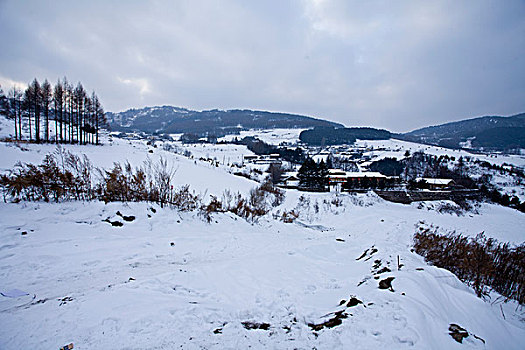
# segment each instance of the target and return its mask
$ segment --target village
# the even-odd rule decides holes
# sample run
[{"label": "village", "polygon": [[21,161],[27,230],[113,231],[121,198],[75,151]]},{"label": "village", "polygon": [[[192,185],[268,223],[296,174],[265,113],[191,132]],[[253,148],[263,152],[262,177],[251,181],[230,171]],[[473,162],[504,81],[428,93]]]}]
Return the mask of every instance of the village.
[{"label": "village", "polygon": [[[477,199],[488,196],[504,205],[520,203],[525,199],[525,194],[514,176],[523,173],[522,156],[493,153],[474,153],[464,149],[450,149],[394,139],[384,140],[358,140],[353,144],[321,146],[308,145],[299,140],[300,129],[281,129],[259,130],[255,129],[221,137],[186,137],[182,134],[149,135],[150,154],[158,147],[184,156],[197,162],[220,168],[229,173],[259,182],[269,179],[275,186],[285,189],[304,192],[360,193],[373,192],[385,200],[406,204],[419,201],[438,200],[450,200],[463,202],[467,199]],[[308,159],[319,167],[312,181],[301,179],[301,169]],[[133,141],[145,136],[113,133],[114,136]],[[491,169],[487,168],[488,163],[493,164]]]}]

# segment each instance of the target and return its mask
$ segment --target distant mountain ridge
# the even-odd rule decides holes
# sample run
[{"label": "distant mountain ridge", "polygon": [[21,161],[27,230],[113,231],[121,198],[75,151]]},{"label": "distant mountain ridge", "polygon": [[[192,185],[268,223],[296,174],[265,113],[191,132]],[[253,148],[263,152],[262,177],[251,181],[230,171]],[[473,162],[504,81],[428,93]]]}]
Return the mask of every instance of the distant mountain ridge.
[{"label": "distant mountain ridge", "polygon": [[503,150],[517,148],[525,148],[525,112],[508,117],[500,116],[485,116],[421,128],[407,133],[396,135],[396,138],[415,142],[424,143],[454,148],[479,148]]},{"label": "distant mountain ridge", "polygon": [[130,109],[123,112],[115,113],[107,112],[107,117],[111,129],[117,131],[139,131],[149,133],[192,133],[201,135],[212,134],[216,136],[220,136],[239,132],[240,130],[253,129],[294,128],[309,128],[321,126],[330,127],[343,127],[343,125],[325,120],[293,114],[251,110],[216,110],[197,111],[171,106],[158,106],[139,109]]},{"label": "distant mountain ridge", "polygon": [[[485,116],[421,128],[410,132],[398,134],[391,134],[387,131],[370,128],[348,128],[341,130],[345,125],[325,120],[301,115],[244,109],[195,111],[189,109],[171,106],[156,106],[137,109],[130,109],[123,112],[106,114],[111,130],[129,132],[144,132],[148,134],[163,133],[192,133],[200,136],[213,135],[219,137],[228,134],[238,134],[241,130],[254,129],[298,128],[322,130],[326,128],[333,130],[319,140],[307,140],[313,144],[337,144],[343,141],[347,143],[356,138],[382,139],[391,137],[403,140],[452,148],[463,148],[493,150],[514,150],[518,148],[525,148],[525,113],[517,114],[509,117],[499,116]],[[317,137],[319,133],[314,130],[302,134],[305,138]],[[367,130],[372,130],[374,135],[368,135]]]}]

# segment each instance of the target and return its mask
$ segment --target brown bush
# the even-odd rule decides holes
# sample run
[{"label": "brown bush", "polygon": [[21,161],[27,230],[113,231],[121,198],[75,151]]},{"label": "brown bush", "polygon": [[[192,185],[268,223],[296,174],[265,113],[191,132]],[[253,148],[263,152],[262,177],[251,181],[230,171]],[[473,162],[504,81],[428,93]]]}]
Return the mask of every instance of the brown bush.
[{"label": "brown bush", "polygon": [[525,244],[512,246],[508,243],[501,243],[494,239],[488,238],[482,232],[472,239],[461,235],[455,234],[441,235],[428,229],[416,232],[414,239],[414,247],[416,252],[421,255],[429,262],[436,266],[444,268],[455,274],[459,279],[473,287],[478,297],[489,294],[487,289],[491,288],[505,297],[516,300],[521,304],[525,304]]},{"label": "brown bush", "polygon": [[[28,200],[33,201],[87,200],[98,199],[105,202],[124,201],[147,201],[172,207],[182,211],[193,211],[199,209],[209,223],[213,212],[229,211],[248,220],[254,220],[268,213],[272,206],[278,206],[284,199],[284,192],[267,181],[251,191],[248,199],[228,191],[224,192],[222,202],[212,195],[209,204],[204,204],[201,197],[190,189],[188,185],[176,189],[174,185],[175,170],[164,158],[154,164],[150,159],[141,166],[135,169],[127,162],[123,165],[115,162],[111,170],[94,169],[87,156],[80,157],[65,151],[60,147],[55,152],[46,156],[41,165],[19,163],[11,172],[0,176],[0,186],[5,200],[10,199],[14,201]],[[94,181],[92,173],[98,171],[98,181]]]}]

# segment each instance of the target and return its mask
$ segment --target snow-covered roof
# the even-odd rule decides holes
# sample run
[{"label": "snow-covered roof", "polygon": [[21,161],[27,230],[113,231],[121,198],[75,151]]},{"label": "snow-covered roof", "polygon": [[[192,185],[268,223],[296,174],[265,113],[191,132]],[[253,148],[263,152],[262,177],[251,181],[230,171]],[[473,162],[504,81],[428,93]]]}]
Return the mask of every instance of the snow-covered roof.
[{"label": "snow-covered roof", "polygon": [[346,172],[342,170],[338,169],[329,169],[328,171],[330,175],[346,175]]},{"label": "snow-covered roof", "polygon": [[386,176],[378,172],[347,172],[346,175],[347,177],[352,178],[361,178],[365,177],[372,178],[386,178]]},{"label": "snow-covered roof", "polygon": [[417,181],[424,181],[429,184],[434,185],[448,185],[452,183],[454,181],[451,179],[433,178],[418,178]]}]

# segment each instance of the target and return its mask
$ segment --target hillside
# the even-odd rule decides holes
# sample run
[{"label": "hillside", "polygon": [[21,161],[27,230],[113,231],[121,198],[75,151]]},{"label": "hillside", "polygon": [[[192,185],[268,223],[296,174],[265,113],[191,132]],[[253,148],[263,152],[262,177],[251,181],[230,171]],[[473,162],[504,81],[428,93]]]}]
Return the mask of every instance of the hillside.
[{"label": "hillside", "polygon": [[111,129],[117,131],[139,131],[147,133],[192,133],[200,135],[209,135],[221,136],[238,133],[242,130],[254,129],[297,128],[309,128],[319,126],[341,127],[341,124],[300,115],[249,110],[217,110],[197,111],[169,106],[162,106],[158,107],[147,107],[140,109],[132,109],[118,113],[107,113],[108,121]]},{"label": "hillside", "polygon": [[507,117],[499,116],[486,116],[422,128],[403,134],[397,135],[396,137],[404,140],[437,145],[446,147],[457,148],[464,146],[478,148],[482,147],[490,149],[501,150],[523,147],[523,132],[505,132],[511,129],[525,127],[525,113],[519,114]]},{"label": "hillside", "polygon": [[[64,201],[57,203],[21,201],[0,203],[0,278],[3,282],[0,291],[0,349],[57,348],[72,341],[75,349],[164,349],[181,348],[230,349],[234,348],[369,349],[378,348],[413,349],[520,349],[525,332],[523,307],[513,300],[508,301],[492,290],[483,299],[451,272],[433,265],[414,252],[414,233],[426,231],[443,235],[455,232],[471,238],[483,231],[487,237],[513,245],[523,243],[523,212],[489,203],[478,203],[471,209],[462,209],[450,201],[422,202],[405,205],[388,202],[371,193],[316,193],[285,190],[284,201],[272,207],[268,213],[252,221],[228,211],[215,211],[207,222],[199,210],[183,211],[149,202]],[[96,168],[109,170],[115,162],[128,162],[134,167],[164,159],[174,171],[175,187],[187,185],[207,202],[213,196],[226,203],[227,192],[248,196],[258,184],[237,173],[254,174],[258,168],[262,177],[267,165],[240,165],[243,155],[252,154],[245,146],[229,144],[185,144],[175,141],[144,139],[122,139],[104,133],[103,146],[62,145],[65,150],[88,157]],[[452,150],[389,139],[355,142],[369,158],[398,157],[421,150],[438,155],[446,154],[456,157],[478,157],[489,162],[525,164],[523,157],[474,155],[462,150]],[[57,152],[54,144],[0,142],[0,174],[6,174],[19,161],[38,164],[50,153]],[[465,328],[470,334],[459,344],[448,334],[451,323]],[[268,131],[268,139],[294,140],[298,135],[281,129]],[[298,219],[284,223],[283,215],[293,211]],[[8,133],[10,120],[0,125]],[[93,170],[94,180],[105,173]],[[381,287],[389,279],[391,288]],[[118,220],[123,226],[112,226]]]}]

